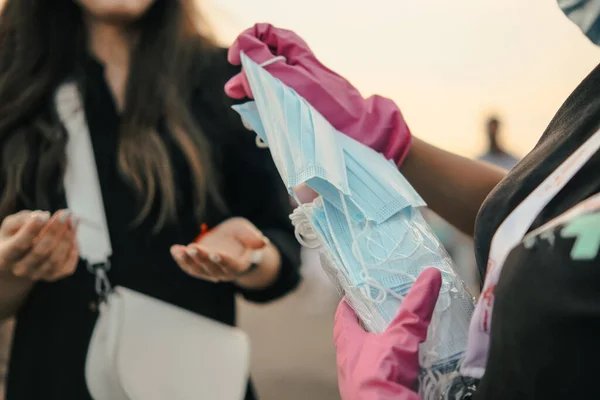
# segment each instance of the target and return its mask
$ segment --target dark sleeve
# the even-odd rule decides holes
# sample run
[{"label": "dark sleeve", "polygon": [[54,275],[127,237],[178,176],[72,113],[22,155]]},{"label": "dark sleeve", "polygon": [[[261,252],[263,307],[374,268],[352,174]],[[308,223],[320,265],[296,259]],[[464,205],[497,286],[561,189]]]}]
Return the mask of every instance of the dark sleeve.
[{"label": "dark sleeve", "polygon": [[233,214],[248,219],[260,229],[279,250],[281,257],[281,268],[277,279],[270,287],[260,291],[239,289],[248,300],[256,302],[265,302],[281,297],[296,288],[300,280],[299,272],[300,258],[300,246],[294,235],[294,231],[289,218],[291,211],[290,200],[271,159],[269,150],[256,147],[252,133],[245,131],[235,133],[240,135],[238,143],[233,146],[227,157],[224,176],[226,189],[225,196]]},{"label": "dark sleeve", "polygon": [[600,399],[600,386],[597,381],[597,363],[600,358],[600,347],[597,342],[600,335],[600,259],[597,254],[600,243],[600,213],[596,212],[576,218],[539,234],[513,250],[507,260],[495,291],[490,353],[486,372],[477,389],[476,400],[513,399]]},{"label": "dark sleeve", "polygon": [[[270,287],[260,290],[248,290],[239,288],[239,292],[247,299],[254,302],[267,302],[281,297],[296,288],[300,281],[299,267],[300,263],[300,246],[295,237],[289,216],[292,211],[290,200],[284,185],[277,171],[268,149],[258,148],[255,143],[255,134],[244,128],[238,114],[231,109],[232,102],[223,93],[223,100],[227,104],[223,109],[226,131],[221,133],[225,136],[222,158],[222,176],[224,188],[224,196],[232,214],[246,218],[258,227],[279,250],[281,257],[281,267],[277,279]],[[225,75],[222,84],[230,77],[239,72],[239,68],[232,67],[225,62],[223,68]],[[221,84],[219,90],[224,93]]]}]

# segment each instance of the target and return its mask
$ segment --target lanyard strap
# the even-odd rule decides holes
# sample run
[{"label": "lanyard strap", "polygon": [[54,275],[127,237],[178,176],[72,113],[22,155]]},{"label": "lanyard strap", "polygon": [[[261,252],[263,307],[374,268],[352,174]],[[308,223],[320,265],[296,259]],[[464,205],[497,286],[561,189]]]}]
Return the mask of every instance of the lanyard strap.
[{"label": "lanyard strap", "polygon": [[598,130],[554,171],[520,204],[511,213],[498,228],[491,241],[486,277],[482,293],[476,307],[470,324],[467,351],[460,371],[465,375],[476,378],[481,378],[485,371],[488,355],[495,287],[499,279],[505,260],[512,249],[519,245],[536,217],[557,194],[600,148],[600,130]]},{"label": "lanyard strap", "polygon": [[71,82],[61,85],[55,95],[55,106],[60,119],[68,134],[68,140],[66,148],[67,165],[64,177],[64,186],[67,204],[69,209],[75,216],[82,218],[87,222],[78,226],[77,235],[80,256],[87,262],[88,269],[96,275],[96,290],[99,295],[105,295],[110,288],[106,275],[112,250],[95,158],[80,92],[75,83]]}]

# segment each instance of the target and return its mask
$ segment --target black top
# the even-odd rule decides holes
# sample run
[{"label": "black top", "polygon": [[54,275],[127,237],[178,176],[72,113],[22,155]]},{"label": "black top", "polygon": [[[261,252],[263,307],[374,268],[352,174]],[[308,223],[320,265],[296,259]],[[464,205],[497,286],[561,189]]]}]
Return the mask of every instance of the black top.
[{"label": "black top", "polygon": [[[475,398],[479,400],[540,399],[600,399],[600,385],[596,382],[597,361],[600,357],[598,342],[600,335],[600,259],[595,255],[586,259],[571,258],[575,237],[561,237],[563,226],[554,229],[554,242],[542,239],[532,248],[519,247],[513,250],[507,260],[495,291],[490,353],[486,372],[478,388]],[[565,102],[532,152],[517,165],[486,199],[477,219],[475,238],[477,261],[484,277],[491,239],[500,224],[514,208],[576,149],[600,127],[600,65],[582,83]],[[600,191],[600,153],[597,153],[555,197],[539,215],[530,229],[535,229],[594,194]]]},{"label": "black top", "polygon": [[[150,219],[140,227],[132,228],[131,223],[137,215],[138,205],[134,190],[122,179],[117,166],[117,153],[119,118],[101,66],[92,60],[86,68],[84,104],[96,159],[113,250],[109,275],[112,284],[124,286],[231,325],[235,323],[235,296],[238,292],[252,302],[266,302],[282,296],[294,289],[299,283],[300,248],[295,238],[289,218],[291,208],[288,196],[267,150],[256,148],[254,134],[244,129],[237,114],[230,109],[230,104],[223,92],[224,82],[240,70],[227,64],[225,51],[219,50],[212,54],[207,54],[192,99],[191,109],[199,126],[208,138],[229,212],[222,212],[212,203],[208,203],[205,223],[211,227],[232,216],[242,216],[254,223],[280,250],[282,257],[281,273],[270,288],[256,291],[243,290],[230,283],[213,283],[190,277],[181,270],[170,255],[170,245],[191,243],[199,232],[199,222],[193,218],[191,174],[182,154],[171,148],[180,199],[178,223],[169,225],[153,236],[151,229],[155,221]],[[95,299],[93,277],[81,263],[74,275],[54,283],[37,283],[18,315],[7,385],[7,400],[83,400],[90,399],[84,379],[84,364],[87,348],[97,315],[89,306]],[[56,199],[52,212],[65,206],[63,199]]]}]

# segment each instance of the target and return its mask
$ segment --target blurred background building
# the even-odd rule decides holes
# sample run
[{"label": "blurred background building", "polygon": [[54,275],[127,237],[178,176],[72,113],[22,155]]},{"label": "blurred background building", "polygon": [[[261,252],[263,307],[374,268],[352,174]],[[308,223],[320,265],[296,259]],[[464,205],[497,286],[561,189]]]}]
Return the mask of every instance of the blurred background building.
[{"label": "blurred background building", "polygon": [[[341,0],[307,0],[291,3],[278,0],[199,0],[222,43],[228,45],[239,32],[257,22],[267,22],[296,31],[305,39],[324,63],[350,80],[366,95],[377,93],[393,99],[399,104],[414,134],[439,146],[466,156],[499,159],[490,145],[490,135],[483,134],[489,115],[501,113],[502,151],[517,159],[531,149],[558,108],[573,89],[600,60],[600,53],[559,11],[554,0],[470,0],[446,1],[371,0],[367,2],[349,2]],[[253,375],[262,400],[338,400],[332,332],[333,316],[339,299],[336,291],[323,274],[313,252],[305,249],[303,270],[305,281],[296,293],[276,303],[265,306],[250,305],[240,301],[239,323],[250,334],[253,344]],[[453,257],[466,282],[475,290],[477,277],[471,273],[474,263],[470,239],[459,234],[435,216],[429,216],[431,223]],[[9,327],[0,328],[0,341],[7,341]],[[5,346],[0,346],[0,365],[5,357]],[[510,158],[502,156],[503,163]]]}]

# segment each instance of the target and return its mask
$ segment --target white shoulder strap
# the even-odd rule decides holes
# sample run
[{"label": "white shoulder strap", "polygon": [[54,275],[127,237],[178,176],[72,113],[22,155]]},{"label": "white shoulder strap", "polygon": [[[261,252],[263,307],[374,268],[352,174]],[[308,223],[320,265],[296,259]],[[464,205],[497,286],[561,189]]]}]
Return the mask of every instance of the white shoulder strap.
[{"label": "white shoulder strap", "polygon": [[80,93],[75,83],[71,82],[61,85],[55,95],[55,105],[60,119],[68,134],[68,140],[66,150],[67,165],[64,180],[64,185],[68,209],[76,216],[83,219],[87,222],[79,225],[77,235],[80,255],[91,265],[107,263],[112,253],[111,245],[95,158],[85,114],[84,108]]}]

